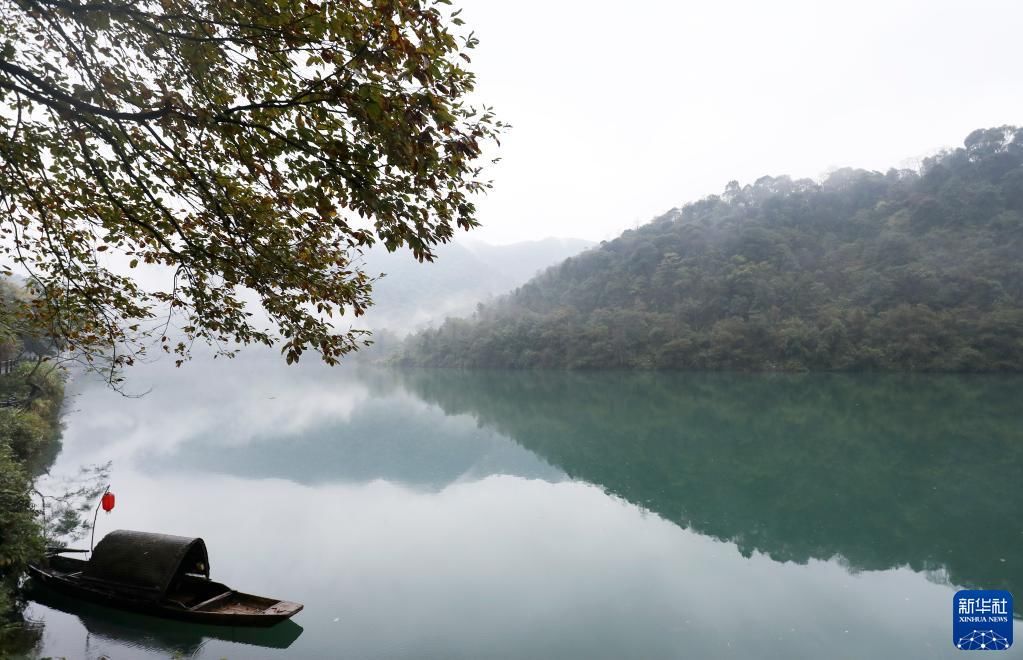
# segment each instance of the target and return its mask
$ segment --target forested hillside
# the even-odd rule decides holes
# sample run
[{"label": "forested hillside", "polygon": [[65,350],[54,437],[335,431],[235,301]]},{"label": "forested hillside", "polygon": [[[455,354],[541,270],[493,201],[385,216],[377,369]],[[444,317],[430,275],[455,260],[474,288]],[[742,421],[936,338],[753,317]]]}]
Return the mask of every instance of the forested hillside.
[{"label": "forested hillside", "polygon": [[765,176],[751,185],[729,184],[724,193],[688,205],[551,268],[471,318],[446,321],[440,328],[410,338],[397,361],[409,365],[463,367],[630,368],[777,370],[896,370],[1023,371],[1023,129],[1001,127],[974,131],[960,148],[926,159],[919,171],[890,169],[887,173],[847,169],[836,171],[822,182]]}]

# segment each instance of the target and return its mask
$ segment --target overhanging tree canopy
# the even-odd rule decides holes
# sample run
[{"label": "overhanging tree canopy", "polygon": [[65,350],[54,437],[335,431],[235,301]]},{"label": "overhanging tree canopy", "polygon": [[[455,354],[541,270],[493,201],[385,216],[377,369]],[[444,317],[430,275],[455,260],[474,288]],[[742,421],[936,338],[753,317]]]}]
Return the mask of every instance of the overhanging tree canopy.
[{"label": "overhanging tree canopy", "polygon": [[[481,176],[481,152],[502,128],[489,109],[468,103],[475,79],[465,66],[476,38],[453,33],[461,22],[443,0],[368,0],[305,2],[282,0],[0,0],[0,194],[5,268],[29,271],[40,294],[21,311],[34,323],[91,357],[103,350],[114,366],[130,364],[152,335],[185,359],[189,343],[169,340],[162,321],[166,309],[178,314],[188,340],[201,339],[228,353],[228,343],[281,343],[289,363],[311,348],[331,364],[360,344],[362,332],[334,324],[339,314],[361,314],[369,301],[371,279],[358,268],[357,250],[380,239],[392,250],[406,245],[417,259],[432,259],[434,246],[451,238],[456,227],[476,227],[473,196],[490,186]],[[173,268],[173,285],[153,290],[133,276],[144,263]],[[275,327],[255,323],[239,295],[252,290]]]}]

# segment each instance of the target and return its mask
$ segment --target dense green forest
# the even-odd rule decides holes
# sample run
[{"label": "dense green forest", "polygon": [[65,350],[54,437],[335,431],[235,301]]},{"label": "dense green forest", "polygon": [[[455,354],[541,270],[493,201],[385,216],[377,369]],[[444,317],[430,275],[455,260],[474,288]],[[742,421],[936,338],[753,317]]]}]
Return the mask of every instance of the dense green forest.
[{"label": "dense green forest", "polygon": [[549,269],[491,306],[480,306],[472,319],[448,319],[440,328],[413,335],[395,360],[404,365],[457,367],[630,368],[784,370],[1020,371],[1023,361],[1023,129],[1008,126],[974,131],[961,147],[926,159],[919,170],[893,169],[886,172],[840,169],[821,182],[767,176],[746,187],[730,182],[724,193],[675,209],[649,223]]}]

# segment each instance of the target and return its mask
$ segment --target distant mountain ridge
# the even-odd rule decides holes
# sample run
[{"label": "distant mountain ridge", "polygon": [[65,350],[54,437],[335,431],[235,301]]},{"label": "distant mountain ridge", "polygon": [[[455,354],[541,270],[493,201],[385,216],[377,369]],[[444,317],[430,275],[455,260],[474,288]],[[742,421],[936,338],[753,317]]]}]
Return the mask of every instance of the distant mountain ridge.
[{"label": "distant mountain ridge", "polygon": [[470,318],[449,320],[440,328],[411,337],[396,361],[408,365],[457,367],[630,368],[776,370],[876,370],[1023,371],[1023,130],[1005,126],[972,132],[961,147],[924,160],[921,170],[838,170],[821,182],[766,176],[745,187],[731,181],[724,193],[675,209],[647,224],[555,266]]},{"label": "distant mountain ridge", "polygon": [[442,245],[436,250],[437,258],[434,262],[417,263],[404,252],[388,253],[384,247],[376,247],[368,251],[364,258],[364,270],[374,276],[385,274],[373,286],[374,305],[368,309],[363,325],[375,329],[386,329],[398,332],[415,329],[442,320],[448,316],[471,313],[477,303],[505,293],[519,286],[543,269],[581,252],[595,244],[587,240],[568,238],[547,238],[504,245],[456,241]]}]

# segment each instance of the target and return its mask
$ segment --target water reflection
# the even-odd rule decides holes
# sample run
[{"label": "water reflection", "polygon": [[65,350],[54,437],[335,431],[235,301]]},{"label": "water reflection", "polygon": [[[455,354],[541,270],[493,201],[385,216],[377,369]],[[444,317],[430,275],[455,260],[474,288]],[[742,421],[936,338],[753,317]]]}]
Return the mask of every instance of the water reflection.
[{"label": "water reflection", "polygon": [[609,374],[454,372],[439,370],[401,371],[405,386],[427,401],[438,403],[448,414],[470,414],[577,478],[590,482],[681,525],[736,544],[746,557],[755,549],[781,562],[842,557],[852,570],[876,570],[907,565],[918,571],[945,568],[954,583],[1023,592],[1023,523],[1015,513],[1023,502],[1013,476],[1023,473],[1023,380],[1017,377],[861,375]]},{"label": "water reflection", "polygon": [[[675,658],[748,658],[752,652],[764,658],[834,657],[833,646],[839,639],[850,657],[882,657],[895,648],[902,657],[952,657],[952,645],[945,649],[950,588],[906,569],[853,575],[835,562],[779,563],[757,552],[745,559],[733,545],[683,530],[656,516],[644,516],[632,505],[606,496],[599,488],[578,482],[552,483],[502,475],[450,486],[437,493],[416,491],[380,481],[368,484],[308,486],[273,480],[250,482],[232,477],[156,477],[125,473],[119,481],[125,500],[116,524],[136,528],[156,524],[168,533],[196,532],[209,542],[213,576],[243,590],[299,600],[307,606],[294,620],[306,630],[286,651],[242,648],[222,639],[208,639],[195,657],[207,658]],[[27,614],[46,621],[45,655],[92,658],[165,658],[185,650],[165,639],[109,630],[102,639],[85,636],[76,623],[39,604]],[[256,514],[239,517],[239,502]]]},{"label": "water reflection", "polygon": [[[115,616],[37,601],[27,614],[47,624],[40,654],[67,657],[155,658],[178,654],[207,658],[392,658],[957,657],[950,641],[948,609],[955,584],[1018,589],[1023,532],[1012,514],[1020,500],[1007,478],[980,469],[978,452],[995,454],[1004,476],[1023,468],[1019,379],[625,374],[502,373],[285,368],[274,357],[152,371],[158,387],[144,399],[126,400],[82,381],[57,468],[113,458],[118,509],[100,522],[99,535],[117,526],[205,537],[215,578],[240,589],[306,603],[294,622],[305,631],[285,649],[247,645],[181,624]],[[964,525],[1002,526],[981,543]]]},{"label": "water reflection", "polygon": [[401,388],[395,372],[369,369],[335,369],[315,364],[290,369],[275,356],[257,353],[229,362],[200,361],[181,370],[154,364],[132,376],[141,384],[154,383],[152,392],[141,399],[124,399],[89,382],[79,384],[75,401],[77,411],[64,436],[67,448],[60,462],[89,461],[97,454],[144,465],[149,472],[211,471],[253,478],[280,478],[308,484],[381,479],[435,491],[457,481],[478,479],[491,474],[511,474],[557,482],[566,475],[516,443],[488,428],[481,428],[470,415],[447,415]]}]

